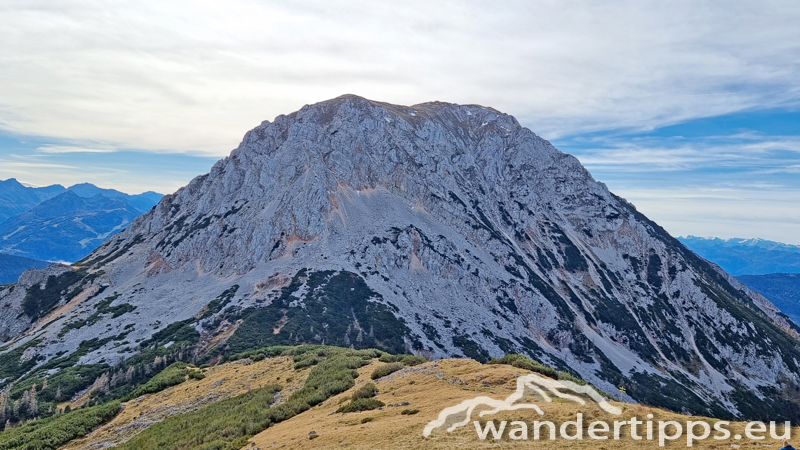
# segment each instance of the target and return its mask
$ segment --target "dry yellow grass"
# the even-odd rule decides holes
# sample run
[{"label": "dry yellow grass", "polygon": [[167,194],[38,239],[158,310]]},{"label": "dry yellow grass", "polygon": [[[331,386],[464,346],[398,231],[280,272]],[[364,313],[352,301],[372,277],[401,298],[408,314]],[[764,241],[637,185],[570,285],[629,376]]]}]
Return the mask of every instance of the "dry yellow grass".
[{"label": "dry yellow grass", "polygon": [[[622,450],[659,448],[657,441],[634,441],[625,426],[620,440],[598,441],[594,440],[570,441],[562,439],[533,441],[533,427],[529,428],[529,440],[511,441],[506,433],[501,441],[479,439],[472,423],[450,433],[437,429],[430,438],[423,437],[422,432],[428,422],[437,418],[441,410],[481,395],[503,400],[516,389],[516,375],[525,375],[527,371],[504,365],[484,365],[464,358],[431,362],[398,372],[375,382],[379,390],[377,398],[387,404],[383,409],[349,414],[338,414],[334,412],[354,391],[370,380],[371,371],[384,364],[375,360],[370,365],[360,368],[355,387],[293,418],[274,426],[251,438],[245,449],[252,450],[277,448],[298,449],[468,449],[533,447],[543,449],[607,449]],[[290,357],[279,357],[250,364],[230,363],[207,369],[205,380],[189,381],[156,394],[141,397],[127,403],[123,412],[112,421],[83,439],[74,441],[64,448],[72,450],[114,445],[125,441],[148,426],[170,415],[184,412],[276,382],[285,386],[281,395],[283,399],[304,383],[310,368],[295,372]],[[614,404],[623,408],[622,416],[612,416],[590,402],[584,405],[562,400],[548,402],[532,398],[544,411],[544,417],[526,409],[482,418],[494,422],[520,420],[531,424],[535,420],[559,423],[575,419],[577,413],[583,413],[585,427],[592,421],[628,420],[632,416],[644,420],[649,413],[654,415],[653,421],[677,420],[685,425],[687,420],[705,420],[712,425],[715,420],[685,416],[639,405]],[[755,441],[730,439],[721,441],[709,439],[694,442],[694,449],[731,449],[733,444],[752,449]],[[685,437],[667,443],[666,448],[686,448]],[[729,426],[732,435],[744,433],[744,423],[734,423]],[[780,446],[776,440],[768,438],[757,442],[777,450]],[[400,414],[407,409],[420,410],[416,415]],[[319,436],[315,440],[308,437],[312,430]],[[797,428],[791,435],[800,436]],[[409,405],[390,406],[405,403]]]},{"label": "dry yellow grass", "polygon": [[250,390],[270,384],[279,384],[285,387],[281,394],[284,398],[304,383],[309,370],[296,372],[291,357],[278,357],[249,364],[240,361],[217,366],[204,370],[206,377],[202,380],[190,380],[157,393],[143,396],[125,403],[123,411],[109,423],[99,428],[83,439],[74,440],[64,447],[65,450],[75,450],[89,448],[105,448],[110,445],[117,445],[126,441],[155,423],[173,415],[192,411],[208,404],[245,393]]},{"label": "dry yellow grass", "polygon": [[[617,441],[567,441],[559,438],[555,441],[534,441],[531,427],[528,441],[512,441],[507,438],[507,432],[502,441],[479,440],[472,423],[451,433],[443,431],[436,432],[429,438],[423,437],[422,432],[428,422],[437,418],[441,409],[481,395],[503,400],[516,389],[515,374],[524,375],[526,371],[503,365],[482,365],[474,361],[456,359],[429,363],[394,374],[375,383],[380,392],[377,398],[388,405],[407,402],[409,406],[391,407],[358,413],[344,414],[333,413],[351,394],[352,390],[330,399],[322,404],[287,421],[276,425],[251,438],[247,449],[286,448],[291,449],[448,449],[518,448],[531,447],[546,449],[609,449],[620,450],[658,448],[658,441],[634,441],[630,436],[628,427],[623,428],[626,437]],[[702,420],[638,405],[623,405],[623,415],[613,416],[603,411],[596,405],[588,404],[584,406],[569,401],[556,401],[549,403],[538,400],[545,414],[541,416],[529,410],[502,413],[484,418],[498,423],[502,420],[520,420],[528,422],[549,420],[558,423],[575,419],[577,413],[583,413],[585,426],[593,420],[627,420],[633,416],[644,419],[648,413],[654,415],[654,421],[677,420],[685,425],[687,420]],[[731,448],[731,444],[752,448],[753,442],[746,439],[718,441],[709,438],[703,441],[696,441],[693,448],[710,449]],[[380,363],[376,362],[360,369],[357,387],[369,380],[369,375]],[[686,437],[666,444],[666,448],[685,448]],[[739,423],[729,426],[733,436],[738,433],[743,435],[744,425]],[[781,446],[773,439],[768,438],[758,443],[777,449]],[[419,413],[412,415],[401,415],[403,409],[418,409]],[[312,430],[319,436],[314,440],[308,438]],[[368,423],[361,423],[366,418],[373,418]],[[797,428],[792,434],[797,435]]]}]

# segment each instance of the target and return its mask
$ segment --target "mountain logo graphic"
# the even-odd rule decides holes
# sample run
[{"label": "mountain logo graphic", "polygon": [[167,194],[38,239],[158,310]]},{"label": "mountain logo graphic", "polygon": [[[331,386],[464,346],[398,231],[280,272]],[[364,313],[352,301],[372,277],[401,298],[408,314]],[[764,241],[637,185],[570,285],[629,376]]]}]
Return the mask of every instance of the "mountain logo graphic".
[{"label": "mountain logo graphic", "polygon": [[428,423],[423,432],[423,437],[430,437],[433,431],[445,427],[447,432],[451,432],[469,423],[476,409],[479,409],[478,417],[492,415],[505,411],[512,411],[524,409],[532,409],[540,415],[544,415],[543,411],[536,403],[517,403],[524,398],[526,388],[537,393],[547,402],[552,402],[551,395],[585,405],[586,401],[582,398],[566,392],[582,394],[596,402],[600,408],[613,415],[621,415],[622,409],[612,405],[592,387],[588,385],[580,385],[574,382],[566,380],[556,380],[535,374],[517,377],[516,391],[503,400],[499,400],[484,396],[477,397],[463,402],[455,406],[449,407],[441,411],[437,419]]}]

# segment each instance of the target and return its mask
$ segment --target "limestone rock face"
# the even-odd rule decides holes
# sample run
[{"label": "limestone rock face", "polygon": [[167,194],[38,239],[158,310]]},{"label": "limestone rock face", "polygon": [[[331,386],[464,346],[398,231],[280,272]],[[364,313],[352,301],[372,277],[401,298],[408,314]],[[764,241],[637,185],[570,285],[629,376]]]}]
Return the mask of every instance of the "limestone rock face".
[{"label": "limestone rock face", "polygon": [[[91,308],[75,309],[48,327],[41,351],[46,356],[75,349],[83,339],[121,334],[123,324],[136,324],[126,340],[145,339],[171,322],[188,321],[206,338],[202,350],[218,345],[212,337],[224,335],[232,349],[249,339],[263,343],[311,342],[391,347],[438,357],[463,355],[481,360],[515,351],[574,372],[610,393],[625,384],[631,399],[700,414],[754,416],[753,403],[782,405],[795,402],[779,392],[798,386],[800,352],[790,324],[777,308],[686,248],[591,176],[574,157],[563,153],[507,115],[486,107],[435,102],[400,107],[349,95],[306,107],[249,130],[239,147],[205,174],[162,201],[80,263],[78,269],[95,278],[81,286],[107,285],[106,293],[86,297],[87,306],[116,291],[114,304],[131,303],[137,311],[117,319],[104,316],[93,325],[60,333],[65,322],[89,315]],[[134,355],[136,348],[120,351],[110,343],[82,357],[82,364]]]},{"label": "limestone rock face", "polygon": [[24,306],[28,290],[34,288],[38,289],[45,286],[51,276],[58,276],[72,270],[69,266],[55,264],[39,270],[27,270],[21,274],[17,283],[13,285],[0,286],[0,342],[5,342],[27,330],[31,324],[31,318],[25,315]]}]

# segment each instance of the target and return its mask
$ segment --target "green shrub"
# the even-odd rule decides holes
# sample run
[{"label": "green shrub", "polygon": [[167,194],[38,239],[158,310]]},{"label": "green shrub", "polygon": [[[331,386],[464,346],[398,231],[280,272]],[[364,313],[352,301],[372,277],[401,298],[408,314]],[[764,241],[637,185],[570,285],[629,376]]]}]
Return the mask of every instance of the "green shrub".
[{"label": "green shrub", "polygon": [[[311,370],[304,386],[292,394],[289,400],[306,403],[310,408],[337,394],[341,393],[353,387],[358,374],[355,369],[368,364],[371,358],[381,355],[377,350],[354,350],[332,347],[324,347],[316,346],[325,349],[327,357]],[[304,345],[306,351],[312,351],[313,347]]]},{"label": "green shrub", "polygon": [[318,358],[314,357],[308,357],[310,358],[305,358],[297,362],[296,361],[293,369],[298,370],[319,364],[320,360]]},{"label": "green shrub", "polygon": [[400,358],[400,355],[396,355],[388,353],[385,353],[380,356],[379,361],[382,362],[386,363],[399,362]]},{"label": "green shrub", "polygon": [[196,371],[190,371],[185,363],[181,362],[175,362],[166,368],[129,394],[124,399],[125,401],[133,399],[146,394],[159,392],[169,387],[183,383],[191,373]]},{"label": "green shrub", "polygon": [[355,400],[354,400],[347,404],[342,406],[335,411],[338,413],[348,413],[352,412],[373,410],[386,405],[382,402],[373,398],[360,398]]},{"label": "green shrub", "polygon": [[141,450],[156,449],[205,449],[238,450],[247,444],[247,439],[273,424],[299,413],[289,405],[283,404],[273,408],[268,407],[274,400],[274,394],[282,388],[277,385],[271,385],[257,389],[242,395],[217,402],[193,412],[170,417],[142,432],[118,448],[122,450],[129,449]]},{"label": "green shrub", "polygon": [[368,383],[363,386],[354,392],[351,397],[351,400],[356,400],[360,398],[369,398],[374,397],[378,394],[378,390],[376,386],[372,383]]},{"label": "green shrub", "polygon": [[264,359],[266,357],[282,356],[285,352],[293,350],[296,347],[284,346],[272,346],[270,347],[263,347],[242,352],[231,355],[225,361],[234,361],[248,358],[257,361]]},{"label": "green shrub", "polygon": [[35,347],[41,343],[41,339],[37,338],[6,353],[0,354],[0,379],[14,379],[21,376],[35,366],[38,362],[36,358],[32,358],[22,361],[22,354],[29,348]]},{"label": "green shrub", "polygon": [[[120,447],[121,450],[132,449],[138,450],[165,449],[237,450],[245,446],[249,438],[272,425],[293,417],[328,399],[353,387],[358,373],[356,369],[365,365],[372,359],[381,356],[378,350],[354,350],[343,348],[305,345],[297,347],[282,347],[279,354],[261,350],[264,354],[294,356],[296,361],[303,361],[314,357],[320,362],[311,369],[303,387],[292,394],[285,403],[272,407],[267,406],[274,402],[274,393],[281,388],[277,385],[253,390],[246,394],[209,405],[194,412],[171,417],[147,429]],[[356,400],[356,407],[373,409],[384,405],[373,398]]]},{"label": "green shrub", "polygon": [[401,415],[413,415],[419,413],[419,410],[417,409],[406,409],[402,411],[401,410]]},{"label": "green shrub", "polygon": [[558,380],[564,380],[573,382],[580,385],[584,385],[588,384],[587,382],[583,380],[568,372],[559,371],[558,374]]},{"label": "green shrub", "polygon": [[44,419],[34,421],[16,428],[9,429],[0,433],[0,450],[53,450],[58,448],[73,439],[85,436],[95,428],[107,422],[117,415],[121,409],[119,401],[102,405],[84,408],[71,411],[68,405],[63,414]]},{"label": "green shrub", "polygon": [[554,379],[558,379],[559,375],[558,371],[533,360],[523,355],[517,354],[508,354],[500,358],[494,358],[487,363],[490,364],[504,364],[538,373]]},{"label": "green shrub", "polygon": [[425,358],[415,355],[402,355],[400,362],[409,367],[418,365],[427,362]]},{"label": "green shrub", "polygon": [[375,420],[373,417],[364,417],[360,422],[361,424],[365,424],[371,422]]},{"label": "green shrub", "polygon": [[195,380],[201,380],[205,378],[206,376],[204,373],[199,370],[190,370],[188,373],[189,378]]},{"label": "green shrub", "polygon": [[394,355],[387,353],[385,353],[378,359],[382,362],[389,363],[398,362],[402,363],[407,366],[415,366],[426,362],[427,360],[420,356],[408,354]]},{"label": "green shrub", "polygon": [[397,371],[402,370],[405,366],[401,363],[396,362],[392,363],[386,364],[375,369],[370,377],[374,380],[387,376]]},{"label": "green shrub", "polygon": [[[289,285],[281,289],[279,296],[263,307],[245,309],[236,313],[241,322],[236,330],[226,343],[227,351],[234,353],[244,351],[255,347],[303,342],[323,342],[344,347],[352,345],[362,348],[377,347],[387,351],[400,352],[405,348],[404,341],[411,333],[407,325],[393,313],[391,307],[379,301],[373,301],[381,295],[371,290],[361,275],[344,271],[313,271],[302,269],[295,274]],[[289,307],[296,299],[294,295],[302,285],[308,288],[302,296],[303,308]],[[363,328],[372,331],[362,335],[350,325],[355,319]],[[276,334],[271,327],[265,327],[264,323],[276,323],[280,321],[284,324]]]},{"label": "green shrub", "polygon": [[[66,297],[65,302],[69,301],[80,293],[81,288],[86,281],[84,278],[86,274],[84,270],[65,272],[57,276],[53,275],[49,276],[44,289],[39,285],[35,285],[28,290],[22,302],[22,308],[24,313],[33,320],[35,320],[45,315],[50,311],[62,300],[62,296]],[[78,283],[82,281],[81,285],[69,291],[69,287]]]}]

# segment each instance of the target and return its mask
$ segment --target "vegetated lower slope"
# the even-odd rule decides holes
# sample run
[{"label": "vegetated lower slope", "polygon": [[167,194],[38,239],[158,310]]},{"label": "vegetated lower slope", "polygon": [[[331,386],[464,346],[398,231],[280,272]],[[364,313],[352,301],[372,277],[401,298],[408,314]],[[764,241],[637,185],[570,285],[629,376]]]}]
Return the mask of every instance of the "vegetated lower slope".
[{"label": "vegetated lower slope", "polygon": [[[350,448],[487,448],[499,445],[491,437],[486,441],[479,440],[471,422],[451,433],[439,428],[428,438],[423,437],[423,429],[445,408],[479,396],[505,400],[516,388],[517,377],[535,372],[547,377],[561,377],[580,382],[572,374],[562,373],[518,355],[484,364],[466,359],[427,361],[402,356],[335,348],[306,346],[249,352],[247,357],[202,370],[203,380],[190,380],[129,402],[116,417],[84,438],[71,441],[64,450],[108,447],[144,449],[155,448],[185,449]],[[712,420],[688,416],[651,407],[613,402],[624,410],[621,416],[610,415],[589,400],[583,405],[560,399],[549,403],[532,391],[521,401],[537,403],[543,410],[544,416],[525,410],[473,418],[484,423],[488,420],[525,421],[530,426],[534,420],[550,420],[559,425],[583,413],[585,422],[641,419],[653,414],[653,420],[676,420],[683,424],[688,420]],[[693,443],[698,448],[716,448],[750,444],[749,439],[738,440],[733,437],[736,433],[743,435],[744,423],[734,423],[729,426],[732,435],[726,440],[707,439]],[[547,443],[547,448],[596,448],[607,443],[588,440],[578,442],[560,439]],[[643,442],[631,439],[627,426],[620,440],[612,441],[615,448],[642,448]],[[501,442],[502,448],[529,447],[530,441],[513,442],[506,435]],[[299,398],[308,399],[310,391],[320,402],[298,408],[294,406]],[[394,361],[404,361],[397,370],[382,374]],[[317,397],[321,386],[336,386]],[[775,445],[777,441],[768,437],[759,444]],[[685,446],[685,437],[668,446]],[[362,406],[356,410],[349,407],[356,403]],[[638,435],[646,435],[641,426]],[[343,385],[334,380],[347,380]]]},{"label": "vegetated lower slope", "polygon": [[[423,363],[424,359],[409,355],[394,356],[375,350],[357,350],[324,346],[302,346],[298,347],[270,347],[232,356],[233,362],[209,368],[203,368],[176,362],[151,375],[148,381],[134,383],[135,389],[115,389],[115,382],[108,378],[102,379],[72,401],[60,404],[51,416],[14,427],[11,422],[18,409],[44,407],[37,402],[36,385],[32,384],[24,402],[15,402],[12,408],[8,408],[10,396],[6,391],[0,399],[6,406],[0,410],[3,416],[10,416],[6,429],[0,432],[0,449],[49,449],[58,447],[75,448],[119,446],[123,448],[146,449],[240,448],[249,437],[262,431],[272,425],[288,419],[352,387],[359,373],[354,369],[370,364],[373,359],[401,361],[400,367]],[[155,368],[163,364],[158,357],[153,363]],[[48,385],[39,385],[44,391]]]},{"label": "vegetated lower slope", "polygon": [[745,275],[762,275],[776,273],[800,273],[800,246],[793,245],[760,239],[736,239],[704,238],[692,236],[678,238],[684,245],[704,258],[715,263],[734,276]]},{"label": "vegetated lower slope", "polygon": [[741,275],[736,278],[746,285],[752,290],[761,294],[768,299],[779,308],[796,323],[800,324],[800,274],[792,273],[775,273],[763,275]]},{"label": "vegetated lower slope", "polygon": [[[541,416],[530,410],[521,410],[480,417],[477,410],[466,425],[449,433],[439,428],[429,438],[423,437],[423,431],[429,422],[436,419],[443,409],[480,396],[503,400],[515,391],[517,376],[529,374],[528,370],[506,365],[489,365],[466,359],[452,359],[431,362],[399,371],[373,382],[378,391],[376,399],[386,404],[384,408],[343,414],[335,412],[364,382],[374,365],[362,368],[357,386],[304,413],[271,427],[249,439],[252,444],[242,448],[267,450],[273,448],[312,449],[465,449],[537,447],[551,449],[627,449],[658,448],[658,440],[648,442],[631,439],[629,426],[623,427],[620,440],[595,441],[588,438],[588,424],[594,421],[607,422],[610,430],[614,429],[613,421],[629,421],[633,416],[643,421],[652,413],[656,434],[659,421],[678,421],[685,428],[687,420],[708,422],[712,426],[717,420],[686,415],[647,406],[612,401],[613,405],[622,407],[622,414],[618,416],[608,414],[587,398],[585,405],[559,399],[549,402],[530,391],[523,401],[537,403],[545,413]],[[578,413],[584,415],[583,441],[558,439],[550,442],[546,426],[540,443],[534,440],[533,421],[553,421],[558,429],[564,422],[575,421]],[[734,439],[735,434],[744,435],[745,423],[735,422],[729,426],[730,438],[719,440],[710,439],[693,441],[693,447],[710,449],[743,447],[756,443],[780,448],[780,440],[771,438],[767,432],[765,440]],[[485,441],[478,438],[473,421],[478,420],[483,428],[492,419],[499,428],[501,421],[526,421],[529,431],[528,440],[513,440],[508,437],[509,424],[501,440],[493,440],[491,433]],[[685,432],[680,439],[667,443],[666,448],[686,448]],[[646,436],[645,426],[640,424],[637,435]],[[791,436],[798,436],[799,426],[791,429]],[[780,424],[777,429],[780,434],[784,426]],[[572,435],[575,431],[572,425],[568,430]]]},{"label": "vegetated lower slope", "polygon": [[787,418],[800,418],[800,351],[793,324],[772,304],[690,250],[590,176],[575,158],[564,154],[507,115],[485,107],[434,102],[411,106],[391,105],[345,95],[260,124],[230,156],[155,207],[72,267],[49,267],[0,290],[0,338],[12,341],[0,354],[7,362],[0,388],[69,375],[75,394],[104,373],[111,380],[123,370],[141,374],[155,357],[190,363],[214,362],[256,347],[313,343],[442,357],[465,356],[483,361],[509,353],[521,353],[560,370],[573,372],[608,392],[628,385],[626,399],[716,417],[759,417],[772,410]]},{"label": "vegetated lower slope", "polygon": [[4,254],[0,253],[0,284],[8,284],[15,283],[24,271],[32,269],[41,269],[46,267],[50,264],[49,262]]},{"label": "vegetated lower slope", "polygon": [[[205,376],[202,380],[190,380],[172,387],[168,387],[155,394],[148,394],[125,402],[125,408],[117,416],[84,438],[74,440],[64,447],[64,450],[79,450],[92,446],[105,447],[118,446],[123,444],[152,426],[173,417],[195,412],[207,406],[273,385],[280,385],[282,390],[273,396],[285,400],[285,396],[303,386],[311,368],[295,370],[292,356],[276,356],[256,361],[246,358],[198,370]],[[198,427],[191,427],[196,434],[211,435],[200,432]]]},{"label": "vegetated lower slope", "polygon": [[61,415],[46,418],[15,428],[9,428],[0,432],[0,449],[7,450],[53,450],[73,439],[84,436],[100,425],[110,420],[119,412],[121,408],[119,402],[114,402],[73,411],[68,411]]}]

